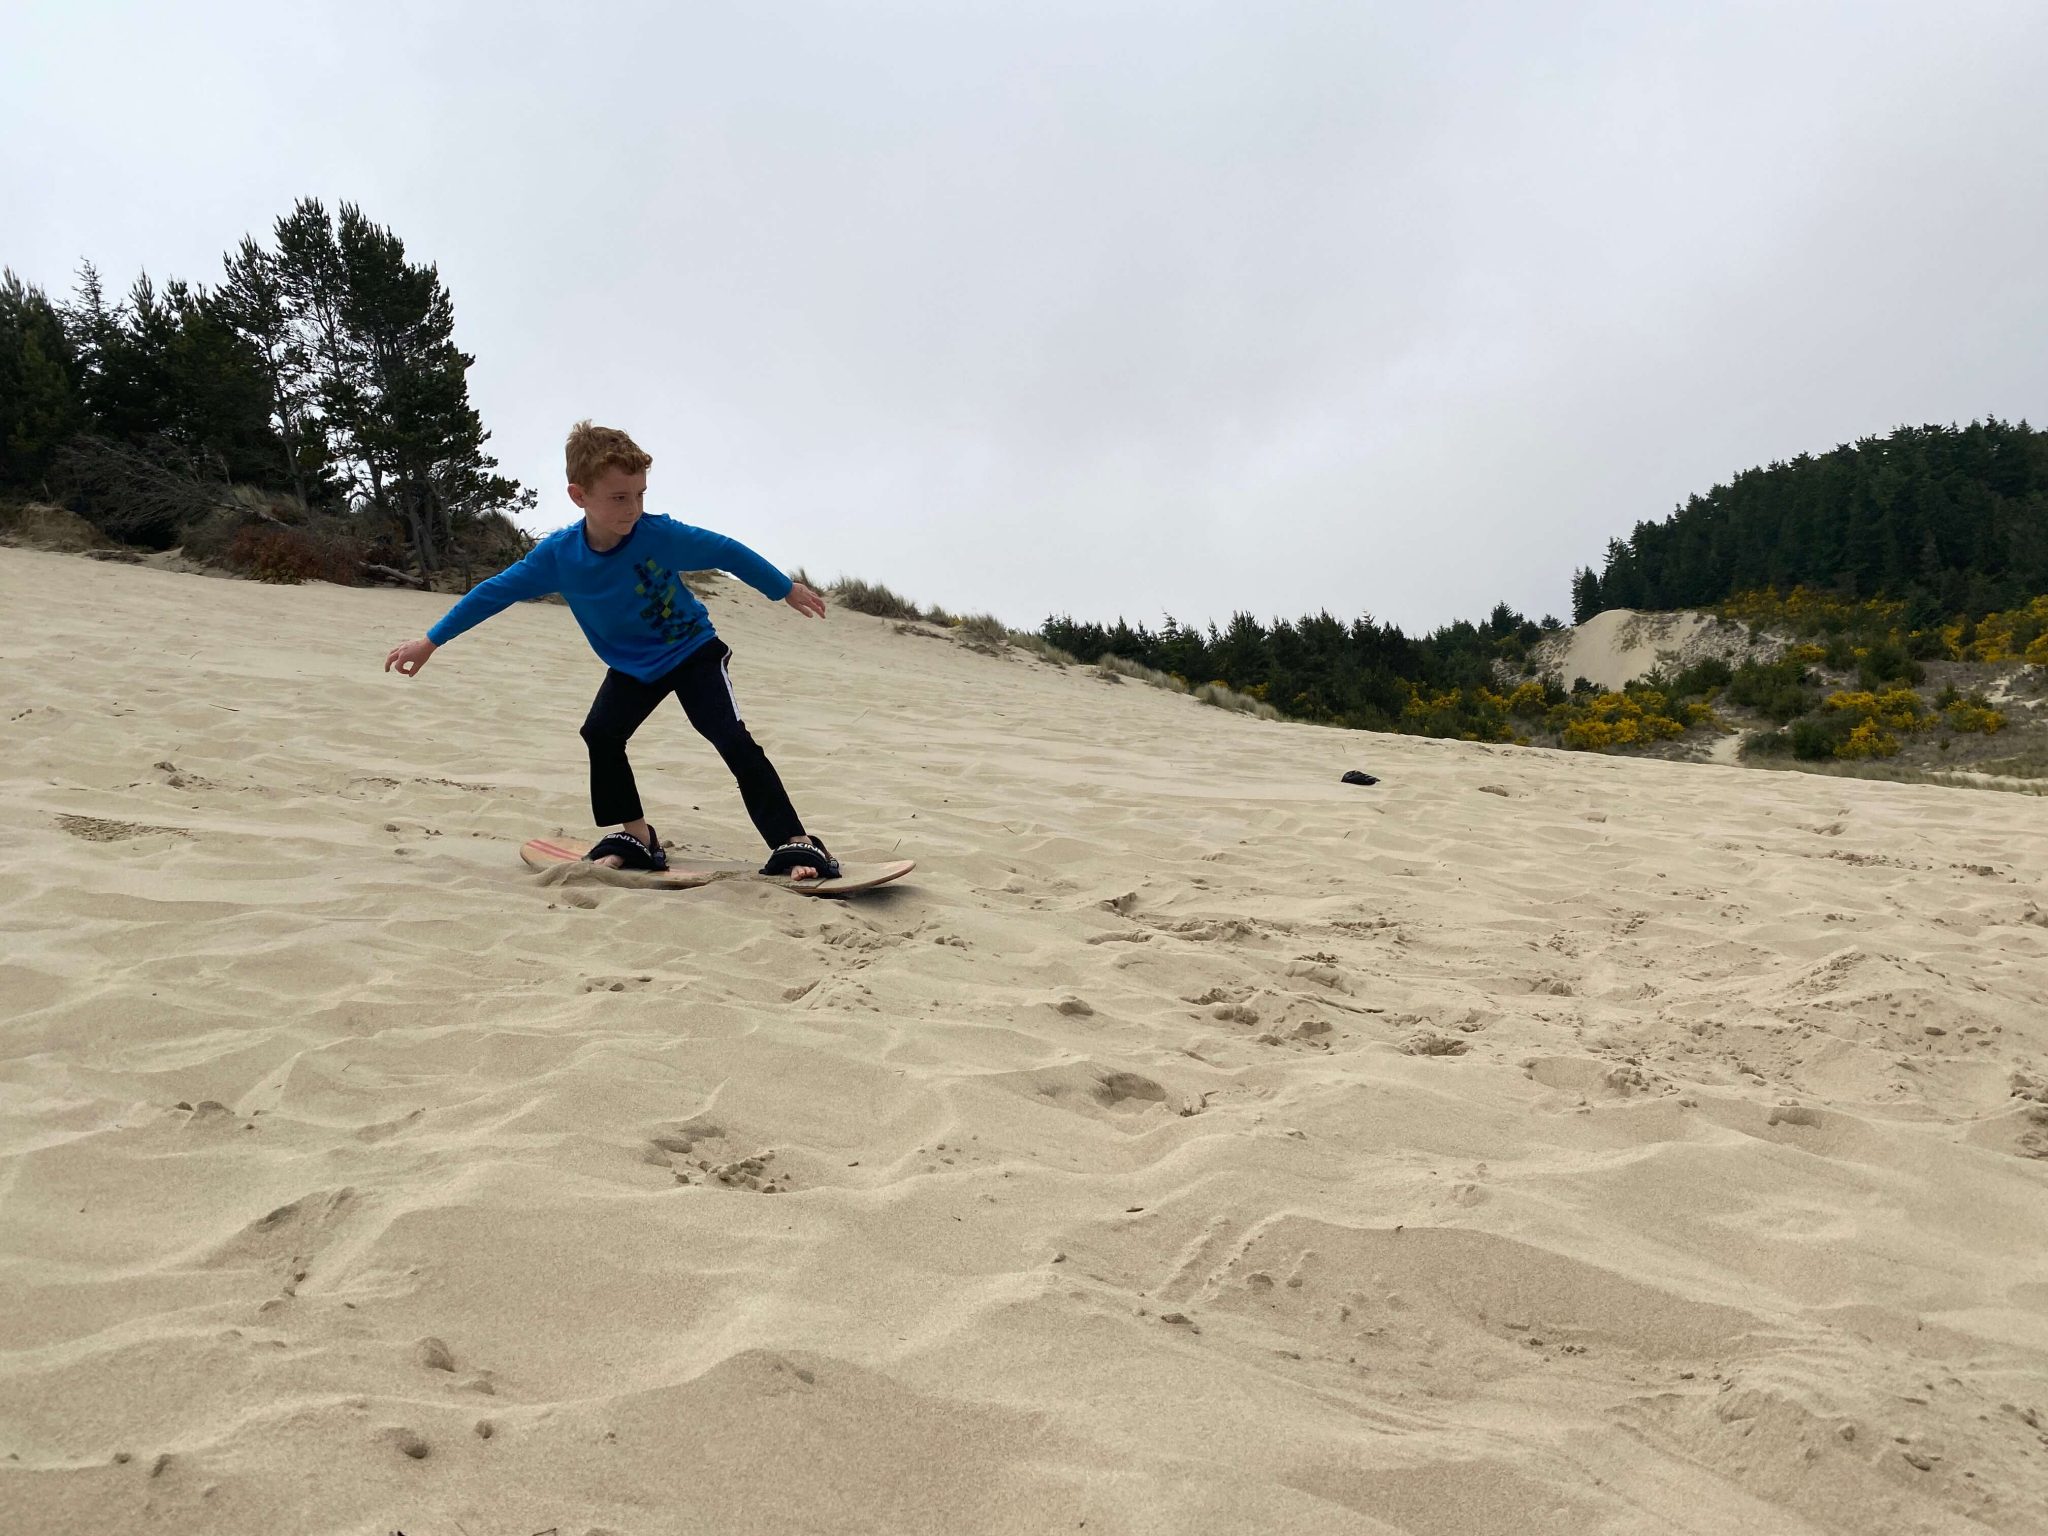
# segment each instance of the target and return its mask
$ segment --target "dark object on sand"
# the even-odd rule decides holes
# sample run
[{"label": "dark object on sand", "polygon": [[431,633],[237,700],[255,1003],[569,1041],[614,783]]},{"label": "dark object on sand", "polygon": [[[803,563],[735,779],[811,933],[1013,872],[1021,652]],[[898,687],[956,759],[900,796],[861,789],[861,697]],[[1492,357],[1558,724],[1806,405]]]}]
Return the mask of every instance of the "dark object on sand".
[{"label": "dark object on sand", "polygon": [[1380,782],[1376,777],[1357,770],[1345,772],[1341,779],[1344,783],[1370,786]]}]

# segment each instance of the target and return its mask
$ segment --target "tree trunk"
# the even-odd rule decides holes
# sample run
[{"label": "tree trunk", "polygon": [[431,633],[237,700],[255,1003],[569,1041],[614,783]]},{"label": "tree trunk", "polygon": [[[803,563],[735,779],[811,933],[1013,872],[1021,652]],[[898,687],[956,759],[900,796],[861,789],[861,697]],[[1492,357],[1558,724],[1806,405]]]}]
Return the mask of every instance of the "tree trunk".
[{"label": "tree trunk", "polygon": [[402,485],[399,493],[405,516],[424,572],[431,574],[439,569],[440,561],[430,527],[419,503],[420,499],[412,487]]},{"label": "tree trunk", "polygon": [[273,407],[278,419],[287,469],[296,496],[302,507],[309,506],[302,467],[299,461],[300,421],[289,397],[282,364],[275,354],[273,343],[267,337],[261,342],[266,372],[272,391]]}]

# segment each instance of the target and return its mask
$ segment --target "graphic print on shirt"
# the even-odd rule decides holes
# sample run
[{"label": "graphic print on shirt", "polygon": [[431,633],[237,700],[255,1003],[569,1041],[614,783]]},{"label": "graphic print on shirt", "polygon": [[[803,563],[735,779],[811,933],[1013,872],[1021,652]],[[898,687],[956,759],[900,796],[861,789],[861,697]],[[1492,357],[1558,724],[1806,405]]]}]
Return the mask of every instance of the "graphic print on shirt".
[{"label": "graphic print on shirt", "polygon": [[701,627],[702,619],[685,611],[687,601],[678,577],[651,558],[634,565],[634,572],[640,579],[635,588],[636,594],[647,600],[640,614],[656,635],[665,642],[676,643],[689,638]]}]

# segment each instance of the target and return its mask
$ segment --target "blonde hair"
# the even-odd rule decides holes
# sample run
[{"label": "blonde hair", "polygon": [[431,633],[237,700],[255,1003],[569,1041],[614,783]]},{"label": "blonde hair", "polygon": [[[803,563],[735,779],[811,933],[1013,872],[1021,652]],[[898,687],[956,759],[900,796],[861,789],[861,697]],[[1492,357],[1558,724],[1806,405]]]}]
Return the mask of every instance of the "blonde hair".
[{"label": "blonde hair", "polygon": [[618,429],[596,426],[587,419],[576,424],[569,434],[565,447],[566,472],[569,483],[589,488],[606,470],[616,468],[628,474],[644,471],[652,464],[651,456],[641,449],[628,434]]}]

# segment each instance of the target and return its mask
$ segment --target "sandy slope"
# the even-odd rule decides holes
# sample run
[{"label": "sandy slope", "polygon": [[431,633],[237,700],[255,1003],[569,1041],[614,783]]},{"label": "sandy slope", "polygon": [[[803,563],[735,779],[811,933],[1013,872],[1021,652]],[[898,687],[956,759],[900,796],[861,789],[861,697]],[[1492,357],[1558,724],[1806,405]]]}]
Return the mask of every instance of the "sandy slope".
[{"label": "sandy slope", "polygon": [[1694,610],[1655,612],[1611,608],[1540,642],[1533,652],[1538,667],[1567,689],[1580,677],[1601,688],[1613,691],[1659,667],[1679,670],[1710,655],[1739,664],[1745,660],[1773,660],[1784,648],[1783,640],[1768,637],[1750,638],[1744,628]]},{"label": "sandy slope", "polygon": [[[743,703],[810,819],[845,854],[917,856],[908,887],[836,907],[749,885],[670,893],[536,881],[514,858],[522,836],[585,829],[579,721],[598,674],[563,608],[528,606],[455,643],[409,684],[377,670],[442,604],[412,593],[260,587],[0,549],[0,921],[0,1500],[10,1532],[1038,1532],[2041,1532],[2048,1524],[2048,1174],[2043,1068],[2048,840],[2038,799],[1328,732],[1236,718],[1154,690],[982,655],[845,613],[816,626],[743,591],[713,600]],[[648,726],[636,759],[670,840],[731,854],[751,841],[718,762],[671,711]]]}]

